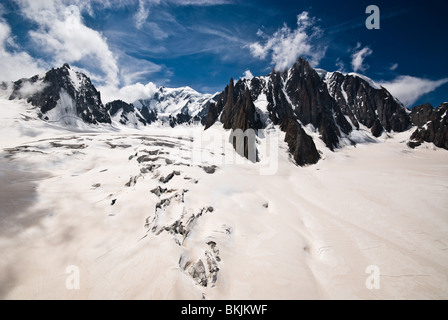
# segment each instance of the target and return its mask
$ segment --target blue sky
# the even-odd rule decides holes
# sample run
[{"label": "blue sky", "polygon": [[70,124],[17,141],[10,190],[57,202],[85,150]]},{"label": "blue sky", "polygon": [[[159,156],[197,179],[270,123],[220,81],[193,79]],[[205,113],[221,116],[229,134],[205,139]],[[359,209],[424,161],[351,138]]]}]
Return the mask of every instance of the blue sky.
[{"label": "blue sky", "polygon": [[[67,62],[77,69],[89,75],[102,93],[105,101],[120,98],[129,101],[150,96],[158,86],[180,87],[188,85],[200,92],[212,93],[223,90],[231,77],[237,79],[245,75],[267,75],[271,70],[289,68],[298,56],[306,57],[314,66],[330,71],[356,72],[364,74],[386,87],[407,106],[428,102],[436,106],[448,100],[447,18],[448,5],[441,1],[337,1],[307,0],[303,1],[191,0],[0,0],[0,80],[13,80],[38,73]],[[376,4],[380,10],[380,30],[368,30],[365,25],[367,5]]]}]

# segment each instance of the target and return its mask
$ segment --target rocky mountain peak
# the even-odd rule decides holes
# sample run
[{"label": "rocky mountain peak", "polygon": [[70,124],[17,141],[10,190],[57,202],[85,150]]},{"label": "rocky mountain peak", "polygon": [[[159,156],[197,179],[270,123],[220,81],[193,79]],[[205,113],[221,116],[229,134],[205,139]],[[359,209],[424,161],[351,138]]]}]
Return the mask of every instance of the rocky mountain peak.
[{"label": "rocky mountain peak", "polygon": [[411,140],[408,145],[413,148],[420,145],[424,142],[434,143],[434,145],[448,150],[448,103],[443,103],[435,109],[429,104],[420,105],[413,108],[411,114],[411,118],[418,127],[411,136]]},{"label": "rocky mountain peak", "polygon": [[434,108],[431,104],[427,103],[424,104],[420,105],[419,105],[412,108],[410,115],[411,120],[413,124],[419,127],[421,127],[429,121],[431,120],[431,117],[434,112]]},{"label": "rocky mountain peak", "polygon": [[[396,131],[401,132],[410,128],[411,123],[408,113],[401,103],[397,100],[385,89],[364,76],[356,74],[345,74],[337,72],[316,71],[307,60],[300,57],[290,69],[283,71],[273,71],[266,77],[254,77],[250,79],[241,79],[236,83],[231,79],[229,84],[219,97],[217,103],[210,106],[205,123],[206,130],[219,119],[227,129],[263,128],[268,120],[275,125],[279,125],[283,131],[288,130],[288,144],[296,162],[302,165],[316,161],[317,150],[313,144],[309,143],[308,135],[302,126],[318,132],[326,147],[332,150],[339,147],[342,138],[348,139],[353,130],[358,130],[361,124],[371,130],[372,135],[378,137],[384,132]],[[247,119],[255,120],[249,125],[245,123]],[[299,157],[298,153],[304,152],[307,154]],[[256,105],[255,112],[252,112],[252,105]],[[258,110],[264,114],[261,118]],[[292,137],[296,133],[298,140]]]},{"label": "rocky mountain peak", "polygon": [[163,123],[167,123],[173,127],[180,124],[189,123],[200,122],[204,124],[211,103],[215,103],[218,95],[206,94],[202,94],[187,86],[188,87],[172,88],[168,88],[162,87],[157,90],[151,98],[137,100],[132,104],[143,113],[151,113],[156,116],[156,120],[159,120]]},{"label": "rocky mountain peak", "polygon": [[329,93],[338,104],[345,115],[349,118],[352,125],[356,128],[361,124],[371,129],[372,134],[377,137],[381,135],[384,131],[388,132],[392,131],[401,132],[409,129],[411,123],[408,115],[403,105],[397,100],[384,88],[376,84],[366,77],[352,73],[353,74],[343,74],[339,72],[334,72],[326,75],[324,80],[327,85]]},{"label": "rocky mountain peak", "polygon": [[244,131],[250,128],[256,130],[260,129],[262,126],[259,114],[255,111],[255,107],[250,92],[247,87],[241,85],[241,81],[238,90],[235,89],[233,78],[230,81],[227,92],[227,99],[220,119],[225,129],[241,129]]},{"label": "rocky mountain peak", "polygon": [[64,64],[61,68],[54,68],[42,75],[16,81],[13,85],[13,91],[9,99],[25,99],[33,105],[40,108],[40,117],[45,120],[55,122],[62,122],[67,125],[72,124],[75,118],[80,118],[83,122],[91,124],[107,123],[111,123],[110,117],[101,101],[100,93],[96,89],[88,77],[81,73],[72,70],[68,64]]},{"label": "rocky mountain peak", "polygon": [[140,124],[145,126],[157,120],[157,113],[151,110],[144,106],[140,111],[132,104],[127,103],[121,100],[116,100],[106,104],[106,109],[114,121],[118,121],[121,125],[130,125],[136,127]]},{"label": "rocky mountain peak", "polygon": [[[87,76],[71,68],[68,63],[59,68],[54,68],[43,74],[14,82],[10,99],[25,99],[37,108],[39,117],[46,121],[59,123],[69,126],[82,122],[90,124],[113,123],[135,126],[148,124],[158,120],[173,127],[183,123],[201,122],[207,129],[219,119],[225,129],[246,131],[251,128],[256,136],[259,130],[273,124],[285,132],[285,139],[292,157],[298,165],[314,164],[321,158],[312,136],[318,135],[328,149],[333,150],[351,141],[352,131],[367,127],[374,137],[378,137],[384,132],[401,132],[410,128],[412,124],[418,127],[413,134],[410,146],[414,147],[424,142],[432,142],[437,146],[448,149],[447,114],[448,104],[443,104],[435,109],[428,103],[408,110],[384,88],[378,85],[365,76],[353,73],[347,74],[314,69],[307,60],[300,57],[290,69],[283,71],[273,71],[267,76],[240,79],[236,82],[232,77],[223,92],[214,95],[198,93],[190,87],[174,88],[159,87],[149,99],[139,100],[132,104],[119,100],[103,105],[100,94]],[[256,139],[252,137],[250,146],[244,142],[244,149],[233,145],[245,157],[256,152]]]}]

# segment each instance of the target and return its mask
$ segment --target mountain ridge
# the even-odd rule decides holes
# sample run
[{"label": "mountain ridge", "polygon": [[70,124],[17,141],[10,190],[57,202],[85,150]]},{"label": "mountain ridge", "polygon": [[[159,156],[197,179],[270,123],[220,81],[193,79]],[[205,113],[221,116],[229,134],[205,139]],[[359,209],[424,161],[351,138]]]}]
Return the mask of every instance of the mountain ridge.
[{"label": "mountain ridge", "polygon": [[66,125],[74,124],[73,119],[79,117],[84,123],[95,124],[103,123],[110,124],[111,120],[101,100],[101,96],[94,86],[89,78],[83,74],[73,71],[68,64],[64,64],[61,68],[54,68],[42,75],[37,75],[28,79],[21,79],[13,83],[13,90],[9,98],[10,100],[19,99],[25,99],[34,106],[40,108],[39,118],[44,120],[53,122],[62,121]]},{"label": "mountain ridge", "polygon": [[[284,132],[289,151],[296,164],[302,166],[317,163],[321,157],[312,136],[313,131],[329,150],[333,151],[348,143],[353,145],[357,143],[351,136],[358,130],[368,130],[373,137],[379,137],[384,133],[405,131],[417,126],[408,145],[413,148],[424,142],[434,142],[436,146],[447,149],[446,103],[435,109],[428,105],[416,107],[415,112],[407,109],[384,88],[365,76],[353,73],[330,72],[312,68],[307,60],[300,57],[291,68],[283,71],[272,71],[269,75],[230,81],[222,92],[214,94],[202,94],[189,87],[173,88],[160,87],[150,99],[140,99],[131,104],[118,99],[103,105],[100,94],[87,76],[74,70],[66,63],[60,68],[54,68],[43,74],[13,82],[9,100],[24,99],[38,109],[38,118],[50,122],[59,122],[63,126],[70,126],[82,122],[93,125],[103,124],[108,125],[118,124],[137,128],[157,122],[174,127],[181,124],[201,123],[206,130],[219,121],[226,130],[253,130],[257,136],[259,130],[275,124]],[[244,145],[241,155],[248,158],[248,148],[256,148],[256,140],[252,139],[253,146]]]},{"label": "mountain ridge", "polygon": [[[245,118],[251,118],[251,114],[245,114],[241,107],[233,111],[235,115],[242,114],[241,119],[235,119],[230,127],[228,123],[228,117],[225,111],[229,104],[229,96],[233,99],[232,104],[250,94],[251,102],[257,106],[256,111],[260,119],[265,119],[261,125],[250,127],[256,131],[270,123],[280,126],[281,130],[286,132],[286,139],[291,153],[296,163],[301,165],[314,164],[319,160],[317,148],[303,128],[311,126],[311,130],[317,132],[327,148],[333,151],[343,145],[342,140],[348,139],[352,145],[357,143],[349,138],[352,131],[360,129],[360,124],[368,128],[374,137],[378,137],[384,132],[401,132],[407,130],[411,127],[409,113],[402,104],[385,89],[377,85],[371,79],[355,74],[329,73],[323,70],[315,71],[305,59],[299,58],[291,68],[284,71],[273,71],[266,77],[254,77],[250,79],[241,79],[234,84],[233,79],[221,94],[217,103],[209,111],[205,125],[205,130],[218,120],[222,122],[225,129],[239,129],[246,130],[248,126],[238,125],[234,123],[245,123]],[[292,125],[291,118],[298,124]]]}]

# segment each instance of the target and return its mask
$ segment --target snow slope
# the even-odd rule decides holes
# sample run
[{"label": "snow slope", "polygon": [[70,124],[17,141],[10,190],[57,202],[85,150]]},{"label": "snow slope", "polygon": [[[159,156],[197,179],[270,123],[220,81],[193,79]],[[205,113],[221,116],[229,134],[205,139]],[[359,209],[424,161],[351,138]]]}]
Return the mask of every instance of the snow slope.
[{"label": "snow slope", "polygon": [[151,99],[139,100],[133,103],[135,107],[140,109],[144,106],[148,107],[151,110],[157,111],[157,113],[162,119],[170,116],[174,116],[180,113],[184,113],[188,112],[189,115],[193,117],[200,113],[207,102],[213,99],[214,95],[210,94],[202,94],[189,87],[169,88],[161,87],[154,95]]},{"label": "snow slope", "polygon": [[[0,157],[0,298],[5,299],[384,299],[448,299],[448,152],[425,145],[414,150],[405,146],[411,132],[382,136],[377,143],[348,146],[334,153],[319,144],[323,159],[316,166],[296,167],[288,155],[282,131],[271,125],[259,141],[261,162],[252,164],[237,156],[228,140],[228,134],[217,124],[205,132],[201,127],[149,128],[142,130],[122,128],[120,132],[65,131],[36,120],[22,121],[29,105],[0,99],[0,107],[5,116],[0,119],[1,150]],[[366,286],[366,268],[373,265],[380,269],[380,289],[371,291]],[[79,290],[69,290],[66,285],[74,265],[79,271]]]}]

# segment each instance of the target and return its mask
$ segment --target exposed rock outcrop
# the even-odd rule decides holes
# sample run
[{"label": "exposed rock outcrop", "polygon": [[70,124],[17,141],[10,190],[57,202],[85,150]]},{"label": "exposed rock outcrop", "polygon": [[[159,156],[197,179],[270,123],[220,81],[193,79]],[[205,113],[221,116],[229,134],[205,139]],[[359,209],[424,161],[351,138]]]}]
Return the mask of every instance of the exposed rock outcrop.
[{"label": "exposed rock outcrop", "polygon": [[[300,58],[291,69],[281,72],[274,71],[266,77],[255,77],[251,79],[241,79],[235,85],[233,79],[220,96],[216,105],[211,105],[206,119],[206,129],[219,119],[223,124],[224,129],[240,129],[244,132],[248,129],[258,130],[266,126],[268,121],[280,126],[283,131],[288,130],[286,140],[296,162],[301,165],[315,163],[319,158],[319,154],[311,137],[307,135],[301,125],[311,125],[320,132],[322,139],[330,150],[338,147],[341,134],[347,134],[351,131],[351,127],[337,104],[329,94],[325,84],[316,72],[306,60]],[[258,100],[260,96],[265,96],[266,102],[266,113],[263,117],[255,106],[254,101]],[[248,158],[251,149],[246,142],[243,148],[238,148],[238,143],[232,141],[236,150],[243,150],[241,154]],[[293,132],[300,135],[296,138],[291,136]],[[303,155],[299,155],[300,152],[307,152]]]},{"label": "exposed rock outcrop", "polygon": [[416,106],[412,108],[410,115],[410,120],[411,118],[412,123],[420,128],[424,125],[429,121],[430,121],[432,116],[434,112],[434,108],[431,104],[427,103],[424,103],[426,104]]},{"label": "exposed rock outcrop", "polygon": [[369,79],[363,76],[355,74],[349,74],[345,75],[339,72],[333,72],[326,75],[324,80],[327,84],[329,92],[338,104],[343,112],[350,120],[355,128],[359,128],[359,123],[371,129],[372,134],[377,137],[381,135],[384,131],[388,132],[393,131],[398,132],[402,132],[409,129],[411,123],[406,110],[401,103],[397,100],[384,88],[374,83]]},{"label": "exposed rock outcrop", "polygon": [[119,115],[120,117],[119,122],[124,125],[132,124],[136,126],[138,125],[137,121],[138,122],[146,126],[147,121],[141,113],[131,104],[129,104],[121,100],[116,100],[106,104],[106,109],[112,117]]},{"label": "exposed rock outcrop", "polygon": [[[21,79],[13,83],[13,91],[9,99],[25,99],[33,105],[40,108],[40,115],[44,120],[58,121],[66,117],[79,117],[83,122],[91,124],[107,123],[111,123],[111,119],[106,109],[102,103],[100,94],[93,85],[88,77],[81,73],[72,70],[68,64],[64,64],[61,68],[52,69],[43,75],[39,76],[37,75],[29,79]],[[53,111],[50,116],[49,111]]]},{"label": "exposed rock outcrop", "polygon": [[[190,124],[198,122],[202,124],[206,124],[206,118],[212,103],[216,103],[218,94],[202,94],[189,87],[173,88],[160,87],[150,98],[137,100],[133,104],[138,109],[140,109],[145,118],[149,122],[153,122],[157,119],[163,123],[167,123],[172,127],[182,124]],[[147,111],[152,112],[151,121],[143,114]]]},{"label": "exposed rock outcrop", "polygon": [[[318,132],[326,147],[333,151],[341,145],[341,140],[348,138],[353,130],[358,130],[361,125],[368,127],[374,136],[378,137],[384,132],[401,132],[409,129],[411,124],[408,110],[385,89],[364,76],[356,74],[329,73],[323,70],[315,71],[305,59],[299,58],[291,69],[283,71],[272,71],[267,77],[254,77],[250,79],[241,79],[234,84],[233,79],[220,95],[216,104],[211,105],[205,121],[206,130],[219,119],[226,129],[264,128],[269,122],[280,126],[281,130],[287,130],[286,141],[293,157],[299,165],[314,163],[319,159],[319,153],[307,131]],[[298,134],[297,138],[291,135]]]},{"label": "exposed rock outcrop", "polygon": [[285,90],[292,104],[293,110],[298,119],[304,125],[312,124],[320,132],[322,139],[328,148],[332,150],[339,146],[339,139],[342,133],[349,134],[352,128],[343,115],[338,105],[328,92],[325,84],[317,73],[306,60],[299,58],[295,64],[286,74],[281,75],[285,79]]},{"label": "exposed rock outcrop", "polygon": [[[431,112],[428,107],[428,105],[419,106],[411,115],[415,120],[417,125],[420,124],[420,125],[413,134],[410,139],[409,146],[414,147],[421,145],[424,142],[432,142],[435,146],[446,149],[448,150],[448,103],[444,103]],[[429,120],[422,125],[421,125],[427,118],[426,118],[430,113]]]},{"label": "exposed rock outcrop", "polygon": [[282,130],[286,132],[285,139],[289,147],[289,151],[293,157],[296,163],[301,166],[317,163],[320,157],[313,140],[309,135],[307,135],[302,127],[295,119],[290,119],[282,126]]}]

